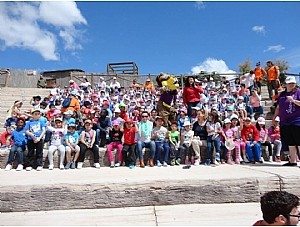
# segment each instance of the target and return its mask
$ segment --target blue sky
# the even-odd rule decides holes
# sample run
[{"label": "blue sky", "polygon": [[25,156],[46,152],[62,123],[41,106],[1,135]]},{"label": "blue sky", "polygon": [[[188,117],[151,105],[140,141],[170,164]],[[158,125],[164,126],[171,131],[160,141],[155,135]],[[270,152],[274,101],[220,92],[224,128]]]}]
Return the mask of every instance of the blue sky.
[{"label": "blue sky", "polygon": [[209,71],[217,71],[221,73],[237,71],[238,65],[248,59],[252,61],[253,67],[258,60],[264,63],[268,60],[283,59],[288,61],[291,67],[289,73],[300,73],[300,2],[62,2],[0,2],[0,28],[7,28],[0,31],[0,68],[36,69],[40,71],[76,68],[82,69],[88,72],[105,72],[107,63],[127,61],[133,61],[137,63],[140,74],[167,72],[176,74],[198,72],[202,70]]}]

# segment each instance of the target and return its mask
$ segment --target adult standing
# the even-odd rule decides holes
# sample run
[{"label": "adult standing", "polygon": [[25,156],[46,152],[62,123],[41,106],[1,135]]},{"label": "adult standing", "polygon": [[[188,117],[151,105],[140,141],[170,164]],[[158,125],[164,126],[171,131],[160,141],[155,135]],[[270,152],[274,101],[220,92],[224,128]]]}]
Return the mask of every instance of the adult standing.
[{"label": "adult standing", "polygon": [[261,92],[261,83],[263,79],[267,74],[267,72],[262,68],[261,67],[260,62],[257,62],[256,65],[255,69],[253,70],[255,75],[254,84],[254,88],[255,86],[258,90],[258,94],[262,93]]},{"label": "adult standing", "polygon": [[192,107],[195,107],[200,105],[200,93],[203,93],[203,90],[201,86],[195,84],[195,78],[192,76],[188,76],[183,90],[182,99],[183,97],[183,102],[188,111],[187,110],[188,116],[191,116],[192,114]]},{"label": "adult standing", "polygon": [[274,65],[272,61],[267,61],[266,64],[268,68],[267,71],[267,84],[269,96],[269,97],[272,101],[273,91],[274,89],[275,95],[279,96],[278,95],[278,88],[280,87],[280,83],[278,79],[280,74],[279,67]]},{"label": "adult standing", "polygon": [[286,89],[280,93],[278,100],[278,104],[273,117],[273,125],[277,116],[281,117],[280,118],[280,129],[281,139],[288,145],[289,149],[289,153],[290,159],[288,163],[284,164],[286,166],[297,166],[297,145],[300,150],[300,142],[299,138],[300,132],[300,89],[296,87],[296,80],[294,76],[288,76],[286,79]]},{"label": "adult standing", "polygon": [[37,82],[37,88],[46,88],[46,81],[41,73],[39,80]]},{"label": "adult standing", "polygon": [[69,110],[74,111],[72,112],[76,111],[79,115],[80,111],[80,105],[79,101],[77,97],[78,94],[76,90],[73,90],[70,94],[69,96],[71,99],[69,106],[65,108],[66,107],[62,107],[61,110],[62,114],[63,113]]},{"label": "adult standing", "polygon": [[241,78],[241,83],[246,85],[244,86],[251,91],[254,85],[254,83],[255,75],[253,71],[251,70],[250,72],[245,74],[242,76],[241,76],[240,80]]}]

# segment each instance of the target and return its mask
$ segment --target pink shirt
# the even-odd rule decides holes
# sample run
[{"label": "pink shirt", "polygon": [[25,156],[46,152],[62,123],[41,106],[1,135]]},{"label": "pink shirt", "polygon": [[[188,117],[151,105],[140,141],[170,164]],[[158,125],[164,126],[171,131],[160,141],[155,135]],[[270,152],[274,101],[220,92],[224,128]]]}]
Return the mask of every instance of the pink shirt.
[{"label": "pink shirt", "polygon": [[264,141],[265,135],[269,134],[268,133],[268,130],[266,129],[261,128],[259,132],[259,141],[262,142]]}]

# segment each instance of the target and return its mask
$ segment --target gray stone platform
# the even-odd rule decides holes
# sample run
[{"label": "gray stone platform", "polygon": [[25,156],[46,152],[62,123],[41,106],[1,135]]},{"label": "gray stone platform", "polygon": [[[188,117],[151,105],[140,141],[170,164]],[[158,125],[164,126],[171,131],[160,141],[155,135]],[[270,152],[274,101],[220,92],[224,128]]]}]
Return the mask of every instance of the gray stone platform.
[{"label": "gray stone platform", "polygon": [[79,170],[61,170],[57,169],[51,170],[45,169],[40,172],[34,170],[30,172],[23,171],[19,172],[14,170],[8,171],[0,170],[0,212],[37,211],[76,209],[93,209],[108,208],[154,206],[161,205],[192,204],[241,203],[258,202],[261,194],[270,190],[286,190],[300,196],[300,192],[297,186],[300,179],[300,169],[296,167],[284,167],[275,163],[267,164],[243,165],[223,165],[215,167],[199,166],[193,166],[189,169],[184,169],[180,166],[168,167],[151,167],[130,169],[126,167],[113,168],[105,167],[98,169],[90,167]]}]

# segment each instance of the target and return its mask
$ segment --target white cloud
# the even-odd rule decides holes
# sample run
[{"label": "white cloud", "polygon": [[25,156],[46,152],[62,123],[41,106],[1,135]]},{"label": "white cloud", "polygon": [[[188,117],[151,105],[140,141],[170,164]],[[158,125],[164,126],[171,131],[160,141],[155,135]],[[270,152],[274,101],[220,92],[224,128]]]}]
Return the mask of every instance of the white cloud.
[{"label": "white cloud", "polygon": [[210,72],[227,73],[237,73],[233,70],[229,69],[229,68],[223,60],[219,60],[212,58],[207,58],[206,60],[200,63],[196,66],[192,67],[191,72],[192,70],[192,74],[197,74],[201,72],[202,71]]},{"label": "white cloud", "polygon": [[276,45],[274,46],[267,46],[269,47],[265,50],[264,51],[264,52],[268,52],[271,51],[275,53],[277,53],[285,49],[286,48],[281,45]]},{"label": "white cloud", "polygon": [[57,45],[59,41],[59,36],[63,41],[65,50],[73,50],[82,48],[78,39],[80,36],[81,31],[74,26],[82,24],[86,26],[87,22],[80,12],[75,2],[0,2],[0,27],[6,29],[0,29],[0,38],[3,42],[2,43],[1,49],[10,48],[19,48],[32,50],[42,55],[45,60],[59,60],[59,55]]},{"label": "white cloud", "polygon": [[252,28],[252,32],[253,31],[257,33],[260,33],[265,34],[266,33],[265,26],[253,26]]},{"label": "white cloud", "polygon": [[204,2],[200,1],[196,1],[194,5],[196,9],[200,10],[205,8]]}]

